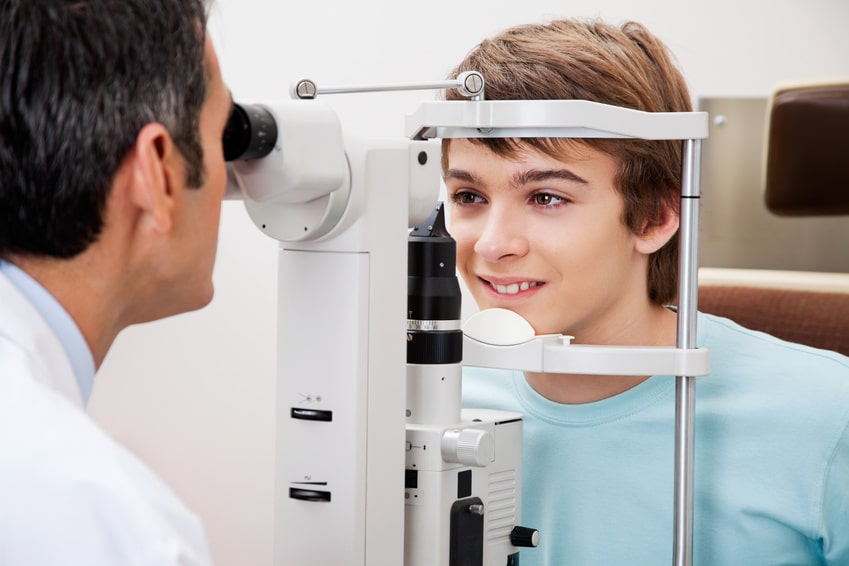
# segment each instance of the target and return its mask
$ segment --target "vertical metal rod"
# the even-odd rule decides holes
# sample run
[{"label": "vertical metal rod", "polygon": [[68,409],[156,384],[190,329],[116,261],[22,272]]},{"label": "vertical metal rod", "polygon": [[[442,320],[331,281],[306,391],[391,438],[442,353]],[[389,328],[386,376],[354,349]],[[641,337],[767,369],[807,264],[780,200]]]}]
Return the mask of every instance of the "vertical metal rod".
[{"label": "vertical metal rod", "polygon": [[[680,215],[679,303],[678,310],[677,348],[696,349],[698,272],[698,223],[700,187],[701,140],[685,140],[683,148],[683,164]],[[693,508],[695,381],[694,376],[676,376],[675,425],[674,545],[673,550],[673,566],[691,566],[693,561]]]}]

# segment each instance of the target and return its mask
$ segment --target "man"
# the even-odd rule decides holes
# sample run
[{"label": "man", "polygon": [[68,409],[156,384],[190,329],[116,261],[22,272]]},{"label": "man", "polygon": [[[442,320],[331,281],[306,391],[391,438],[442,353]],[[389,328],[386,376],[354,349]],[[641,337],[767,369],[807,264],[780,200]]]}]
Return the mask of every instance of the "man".
[{"label": "man", "polygon": [[84,412],[95,374],[119,331],[130,325],[200,308],[210,302],[221,200],[226,182],[221,139],[231,106],[213,46],[206,35],[204,6],[197,0],[0,0],[0,565],[85,564],[209,565],[209,553],[199,521],[152,472],[100,430]]},{"label": "man", "polygon": [[[503,307],[524,315],[538,334],[561,333],[574,336],[576,344],[675,345],[676,315],[668,306],[676,301],[678,205],[681,177],[681,143],[632,140],[456,140],[444,141],[442,166],[451,206],[451,232],[457,242],[458,269],[480,308]],[[785,342],[743,328],[726,319],[699,314],[698,344],[711,350],[711,374],[698,380],[696,408],[694,551],[696,565],[849,564],[849,360],[840,355]],[[670,376],[606,377],[587,375],[558,375],[469,369],[464,372],[464,406],[513,410],[524,414],[523,523],[541,530],[541,548],[523,551],[522,565],[651,565],[672,563],[673,511],[674,380]],[[479,44],[454,71],[478,70],[485,76],[487,99],[584,99],[651,112],[690,111],[690,98],[684,81],[663,44],[641,25],[631,22],[618,27],[597,21],[562,21],[515,27]]]}]

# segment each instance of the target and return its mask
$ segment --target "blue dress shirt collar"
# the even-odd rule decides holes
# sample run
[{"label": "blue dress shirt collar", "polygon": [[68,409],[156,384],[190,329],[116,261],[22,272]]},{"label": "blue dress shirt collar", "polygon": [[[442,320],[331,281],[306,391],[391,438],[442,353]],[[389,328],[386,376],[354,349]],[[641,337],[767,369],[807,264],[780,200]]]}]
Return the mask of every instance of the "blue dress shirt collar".
[{"label": "blue dress shirt collar", "polygon": [[78,326],[54,296],[28,274],[14,265],[4,260],[0,260],[0,270],[21,292],[32,304],[42,316],[58,338],[64,349],[70,361],[80,392],[83,403],[87,404],[93,385],[95,370],[93,357]]}]

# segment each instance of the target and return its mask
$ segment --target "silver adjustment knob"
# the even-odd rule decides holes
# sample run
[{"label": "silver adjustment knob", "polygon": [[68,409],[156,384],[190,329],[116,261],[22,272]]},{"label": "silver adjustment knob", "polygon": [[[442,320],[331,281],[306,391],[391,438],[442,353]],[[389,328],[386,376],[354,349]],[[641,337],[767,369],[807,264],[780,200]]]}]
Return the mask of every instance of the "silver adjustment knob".
[{"label": "silver adjustment knob", "polygon": [[444,431],[441,442],[441,450],[443,459],[447,462],[458,463],[468,466],[485,467],[493,461],[494,455],[494,441],[492,436],[488,431],[470,428],[468,429],[453,429]]}]

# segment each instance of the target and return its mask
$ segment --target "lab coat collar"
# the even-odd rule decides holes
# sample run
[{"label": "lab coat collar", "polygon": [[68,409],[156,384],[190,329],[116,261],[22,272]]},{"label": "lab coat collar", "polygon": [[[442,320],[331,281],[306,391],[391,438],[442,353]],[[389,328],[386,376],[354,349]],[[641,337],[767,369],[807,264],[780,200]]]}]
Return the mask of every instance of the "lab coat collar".
[{"label": "lab coat collar", "polygon": [[55,390],[66,398],[73,404],[84,410],[84,401],[68,355],[56,333],[30,301],[9,279],[0,269],[0,339],[5,339],[15,344],[25,352],[33,365],[33,375],[36,380]]}]

